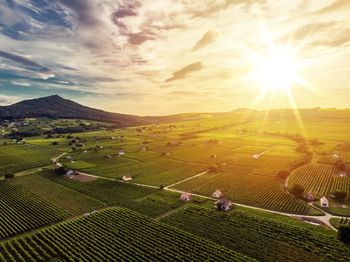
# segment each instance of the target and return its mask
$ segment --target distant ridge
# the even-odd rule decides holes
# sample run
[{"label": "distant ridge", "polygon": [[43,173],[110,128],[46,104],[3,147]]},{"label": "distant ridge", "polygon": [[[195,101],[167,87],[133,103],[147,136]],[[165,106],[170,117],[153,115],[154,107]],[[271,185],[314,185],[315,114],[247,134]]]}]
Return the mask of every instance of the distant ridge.
[{"label": "distant ridge", "polygon": [[0,106],[0,119],[5,120],[42,117],[55,118],[80,119],[84,119],[102,121],[114,123],[120,127],[132,126],[160,122],[166,122],[179,120],[180,117],[173,116],[159,117],[142,117],[134,115],[114,113],[109,112],[85,106],[82,105],[71,100],[65,99],[57,95],[52,95],[50,96],[27,100],[22,101],[8,106]]}]

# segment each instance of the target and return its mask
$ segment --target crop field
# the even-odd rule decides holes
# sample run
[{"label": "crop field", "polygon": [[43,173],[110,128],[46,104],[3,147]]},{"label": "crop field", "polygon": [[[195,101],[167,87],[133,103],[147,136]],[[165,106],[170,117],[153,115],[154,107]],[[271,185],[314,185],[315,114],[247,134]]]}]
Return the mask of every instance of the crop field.
[{"label": "crop field", "polygon": [[0,145],[0,176],[9,173],[19,172],[20,171],[46,165],[50,163],[50,158],[57,155],[57,150],[27,145],[8,144],[10,145]]},{"label": "crop field", "polygon": [[333,183],[332,185],[331,192],[333,192],[337,190],[343,191],[347,193],[347,200],[350,201],[350,177],[334,177]]},{"label": "crop field", "polygon": [[306,192],[310,192],[318,197],[328,196],[333,186],[335,175],[335,170],[334,166],[325,164],[309,164],[296,169],[290,177],[288,181],[288,185],[299,184],[304,186]]},{"label": "crop field", "polygon": [[12,181],[1,180],[0,185],[0,239],[3,239],[13,235],[21,233],[55,222],[59,221],[66,217],[69,214],[64,210],[53,206],[50,202],[43,199],[30,192],[24,187]]},{"label": "crop field", "polygon": [[214,173],[209,173],[176,185],[175,188],[181,190],[204,195],[211,196],[216,189],[220,189],[227,198],[239,203],[249,205],[285,212],[289,212],[301,214],[306,214],[310,212],[313,212],[308,205],[301,201],[296,199],[284,191],[280,182],[277,178],[270,176],[265,176],[252,174],[252,169],[239,167],[241,168],[231,168],[228,172]]},{"label": "crop field", "polygon": [[108,209],[77,220],[63,223],[43,230],[37,233],[11,241],[6,242],[1,245],[0,261],[38,261],[58,259],[65,261],[100,261],[119,260],[130,261],[134,260],[151,261],[163,260],[168,261],[251,261],[246,257],[225,247],[165,224],[155,221],[126,209]]},{"label": "crop field", "polygon": [[34,174],[32,175],[28,175],[16,178],[15,183],[23,186],[25,190],[26,190],[47,201],[52,205],[58,208],[66,211],[70,216],[79,215],[91,211],[102,208],[107,205],[101,201],[69,188],[59,184],[38,174]]},{"label": "crop field", "polygon": [[161,221],[169,224],[204,238],[209,239],[230,249],[237,251],[259,261],[347,261],[350,255],[350,248],[335,238],[335,234],[330,234],[292,219],[273,215],[266,216],[261,212],[255,212],[244,210],[233,210],[229,212],[219,212],[205,208],[196,206],[189,206],[185,208],[161,220]]},{"label": "crop field", "polygon": [[166,192],[155,188],[140,187],[140,186],[130,184],[107,180],[98,179],[87,183],[83,183],[63,177],[55,177],[50,175],[46,175],[49,179],[67,187],[83,193],[101,201],[109,205],[126,207],[151,217],[155,217],[167,212],[184,204],[184,202],[180,201],[177,193]]}]

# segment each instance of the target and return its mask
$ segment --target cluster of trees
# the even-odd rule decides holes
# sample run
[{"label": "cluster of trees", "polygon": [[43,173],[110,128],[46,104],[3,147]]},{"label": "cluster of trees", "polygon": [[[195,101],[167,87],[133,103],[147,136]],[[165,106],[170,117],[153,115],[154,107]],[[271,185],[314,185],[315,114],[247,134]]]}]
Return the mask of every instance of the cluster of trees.
[{"label": "cluster of trees", "polygon": [[338,229],[338,236],[339,240],[340,240],[346,244],[350,245],[350,225],[348,224],[342,224],[344,225],[340,225]]}]

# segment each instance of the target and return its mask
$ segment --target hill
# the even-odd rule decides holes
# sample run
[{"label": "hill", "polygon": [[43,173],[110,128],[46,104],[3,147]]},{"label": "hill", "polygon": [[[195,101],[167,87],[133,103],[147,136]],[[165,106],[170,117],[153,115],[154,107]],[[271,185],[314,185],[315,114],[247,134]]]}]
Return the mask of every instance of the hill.
[{"label": "hill", "polygon": [[161,117],[142,117],[133,115],[114,113],[109,112],[85,106],[70,100],[61,97],[57,95],[54,95],[46,97],[21,101],[12,105],[0,107],[0,119],[5,120],[6,119],[10,120],[14,119],[33,118],[46,117],[50,118],[81,119],[95,120],[115,123],[117,127],[133,126],[138,125],[172,121],[180,120],[180,117],[173,116]]}]

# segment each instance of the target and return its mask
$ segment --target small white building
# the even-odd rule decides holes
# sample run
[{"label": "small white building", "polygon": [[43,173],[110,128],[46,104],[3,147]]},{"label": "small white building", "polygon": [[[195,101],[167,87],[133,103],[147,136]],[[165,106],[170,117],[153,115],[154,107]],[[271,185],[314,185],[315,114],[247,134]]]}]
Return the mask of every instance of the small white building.
[{"label": "small white building", "polygon": [[180,196],[180,200],[185,201],[187,202],[191,200],[192,198],[191,194],[189,193],[184,192],[184,194],[183,192]]},{"label": "small white building", "polygon": [[329,206],[329,200],[324,196],[320,199],[320,203],[321,207],[324,207],[328,208]]},{"label": "small white building", "polygon": [[132,177],[130,176],[123,176],[123,178],[122,178],[124,182],[131,181],[132,179]]},{"label": "small white building", "polygon": [[74,171],[72,170],[68,170],[66,173],[67,176],[71,176],[74,175]]},{"label": "small white building", "polygon": [[341,177],[347,177],[347,173],[343,171],[342,171],[338,173],[338,176]]},{"label": "small white building", "polygon": [[125,151],[120,151],[119,150],[118,155],[121,156],[125,155]]},{"label": "small white building", "polygon": [[213,197],[216,198],[221,198],[223,195],[223,193],[218,189],[213,193]]},{"label": "small white building", "polygon": [[220,200],[216,202],[216,205],[219,210],[227,211],[230,210],[233,205],[233,204],[230,200],[226,199],[220,199]]}]

